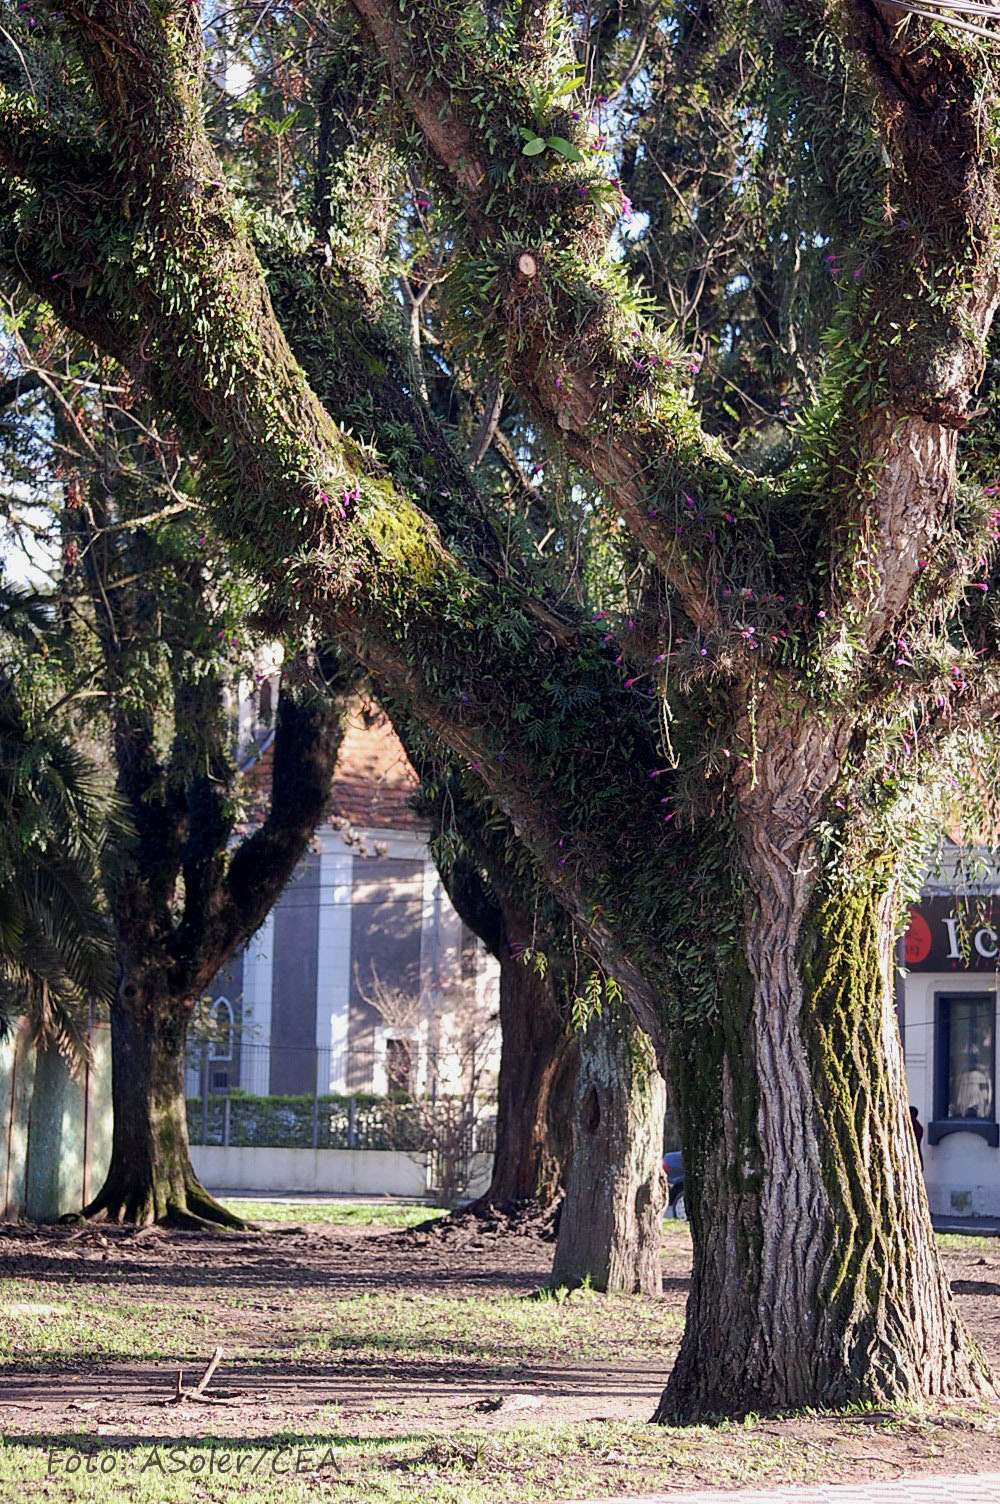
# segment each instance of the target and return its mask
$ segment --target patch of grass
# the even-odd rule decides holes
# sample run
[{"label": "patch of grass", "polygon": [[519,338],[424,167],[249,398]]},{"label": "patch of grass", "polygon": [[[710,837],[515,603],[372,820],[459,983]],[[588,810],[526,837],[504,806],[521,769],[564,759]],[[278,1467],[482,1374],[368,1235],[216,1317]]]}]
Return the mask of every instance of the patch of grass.
[{"label": "patch of grass", "polygon": [[81,1357],[108,1359],[154,1359],[201,1354],[216,1320],[207,1302],[198,1305],[172,1298],[165,1288],[154,1292],[125,1287],[15,1280],[0,1280],[0,1368],[14,1364],[31,1369],[59,1367],[79,1361]]},{"label": "patch of grass", "polygon": [[535,1300],[515,1297],[457,1297],[377,1289],[330,1303],[321,1311],[294,1318],[290,1330],[298,1335],[295,1357],[324,1353],[341,1359],[368,1360],[391,1354],[395,1361],[471,1360],[496,1368],[511,1364],[592,1359],[655,1361],[677,1344],[684,1319],[661,1302],[632,1297],[606,1296],[578,1289],[562,1299]]},{"label": "patch of grass", "polygon": [[1000,1238],[993,1236],[983,1236],[974,1234],[937,1232],[935,1236],[939,1249],[962,1252],[989,1251],[1000,1254]]},{"label": "patch of grass", "polygon": [[111,1504],[130,1495],[148,1504],[187,1504],[191,1501],[227,1501],[238,1495],[245,1504],[286,1504],[306,1498],[398,1504],[419,1498],[422,1504],[494,1504],[517,1500],[524,1504],[598,1494],[642,1493],[689,1478],[694,1487],[709,1473],[714,1485],[808,1482],[820,1477],[836,1446],[805,1448],[793,1437],[760,1434],[753,1430],[697,1427],[683,1430],[637,1424],[593,1422],[580,1425],[513,1427],[489,1435],[469,1430],[442,1437],[426,1433],[388,1439],[367,1439],[341,1434],[285,1434],[242,1441],[209,1438],[183,1441],[125,1438],[116,1443],[89,1435],[23,1439],[0,1444],[0,1498],[16,1497],[43,1484],[48,1500]]},{"label": "patch of grass", "polygon": [[653,1359],[677,1342],[683,1319],[661,1302],[576,1291],[564,1300],[534,1301],[515,1296],[453,1296],[385,1288],[344,1296],[330,1295],[321,1287],[295,1290],[294,1297],[270,1287],[243,1286],[231,1276],[222,1288],[205,1287],[179,1295],[165,1285],[107,1282],[99,1286],[14,1279],[0,1281],[0,1364],[49,1369],[100,1359],[195,1362],[218,1341],[233,1361],[393,1359],[396,1363],[469,1362],[485,1363],[487,1372],[501,1372],[511,1364],[593,1358]]},{"label": "patch of grass", "polygon": [[297,1201],[258,1200],[226,1197],[225,1205],[241,1218],[256,1224],[294,1224],[319,1223],[327,1225],[359,1225],[404,1229],[447,1214],[447,1210],[422,1203],[387,1201],[383,1203],[312,1199]]},{"label": "patch of grass", "polygon": [[685,1219],[664,1218],[661,1247],[665,1253],[676,1254],[682,1253],[689,1259],[692,1251],[692,1240],[689,1221]]}]

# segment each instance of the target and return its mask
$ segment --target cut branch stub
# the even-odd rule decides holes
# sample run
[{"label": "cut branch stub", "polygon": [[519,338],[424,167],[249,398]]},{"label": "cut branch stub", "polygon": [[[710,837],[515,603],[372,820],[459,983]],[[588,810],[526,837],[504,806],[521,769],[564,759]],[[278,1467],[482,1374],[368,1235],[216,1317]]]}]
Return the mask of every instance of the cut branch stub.
[{"label": "cut branch stub", "polygon": [[527,278],[534,278],[538,272],[538,262],[536,256],[525,250],[518,256],[517,267],[520,274]]}]

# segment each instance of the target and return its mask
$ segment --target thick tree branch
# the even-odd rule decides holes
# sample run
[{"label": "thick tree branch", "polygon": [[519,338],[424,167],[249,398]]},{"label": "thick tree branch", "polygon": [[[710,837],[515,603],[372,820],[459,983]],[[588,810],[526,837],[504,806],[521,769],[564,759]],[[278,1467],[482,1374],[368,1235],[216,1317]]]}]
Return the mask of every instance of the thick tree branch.
[{"label": "thick tree branch", "polygon": [[[832,249],[832,267],[849,288],[829,341],[830,356],[816,413],[806,420],[806,443],[790,489],[815,500],[822,530],[835,535],[831,633],[860,633],[860,644],[870,650],[896,641],[913,600],[919,620],[928,607],[913,597],[921,575],[941,547],[956,491],[958,436],[971,420],[970,404],[985,370],[985,341],[1000,299],[997,151],[984,134],[985,121],[998,104],[994,70],[973,47],[951,40],[873,0],[856,0],[846,41],[868,69],[850,83],[855,91],[867,89],[883,139],[888,171],[882,224],[870,219],[853,250]],[[795,68],[794,48],[826,15],[812,0],[767,0],[783,65]]]},{"label": "thick tree branch", "polygon": [[44,388],[44,382],[40,374],[27,372],[18,375],[5,382],[0,383],[0,409],[6,408],[16,402],[23,396],[31,394]]},{"label": "thick tree branch", "polygon": [[[389,68],[394,88],[424,135],[446,190],[456,201],[475,274],[463,282],[463,296],[473,299],[471,314],[504,374],[530,412],[603,487],[640,542],[653,554],[695,627],[710,631],[720,623],[710,534],[723,531],[738,492],[744,511],[766,511],[768,487],[742,472],[701,430],[684,382],[688,362],[624,305],[609,260],[599,258],[623,204],[619,186],[585,163],[594,141],[565,103],[553,103],[538,130],[580,154],[579,166],[568,164],[554,148],[526,159],[522,132],[537,114],[530,84],[542,92],[555,84],[548,50],[543,73],[533,79],[464,43],[449,18],[428,10],[415,27],[391,0],[354,0],[355,8]],[[702,526],[694,527],[686,509],[688,496],[697,498]],[[472,285],[489,286],[478,298]]]},{"label": "thick tree branch", "polygon": [[[207,459],[220,527],[243,562],[272,588],[283,609],[296,599],[401,695],[486,782],[497,801],[536,849],[543,869],[584,926],[599,924],[609,961],[628,983],[651,1032],[664,987],[660,956],[642,922],[621,911],[623,942],[606,916],[619,908],[623,873],[648,867],[650,851],[675,840],[661,808],[663,789],[648,778],[660,759],[656,718],[649,696],[625,683],[598,626],[575,625],[575,656],[566,670],[559,636],[518,588],[483,578],[445,548],[437,531],[402,491],[376,472],[368,455],[341,433],[310,390],[275,318],[260,270],[235,209],[214,183],[181,178],[165,156],[148,149],[138,169],[147,205],[128,228],[145,253],[115,261],[113,292],[120,315],[111,323],[106,304],[112,290],[101,277],[72,293],[46,281],[44,255],[23,274],[72,326],[130,359],[133,371]],[[576,745],[606,794],[583,810],[578,799],[580,768],[567,766],[558,748]],[[553,776],[543,804],[538,797],[539,757],[549,759]],[[616,829],[623,800],[633,810],[627,843]],[[154,51],[147,61],[152,89],[165,70]],[[615,746],[604,750],[604,732],[610,720],[617,726]],[[600,816],[605,796],[617,810],[614,820]],[[645,952],[653,975],[639,982]],[[139,341],[129,352],[123,331]]]},{"label": "thick tree branch", "polygon": [[235,950],[260,927],[302,858],[328,804],[334,770],[346,727],[347,702],[357,680],[357,670],[344,666],[321,693],[283,683],[277,705],[270,794],[266,817],[260,828],[243,840],[229,859],[227,869],[194,901],[203,905],[199,913],[189,904],[172,949],[185,976],[185,989],[196,996]]}]

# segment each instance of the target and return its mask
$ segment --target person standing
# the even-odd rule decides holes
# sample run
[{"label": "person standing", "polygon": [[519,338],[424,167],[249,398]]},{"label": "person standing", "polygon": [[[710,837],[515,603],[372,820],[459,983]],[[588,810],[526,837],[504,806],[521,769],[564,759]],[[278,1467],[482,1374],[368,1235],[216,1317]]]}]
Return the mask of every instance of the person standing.
[{"label": "person standing", "polygon": [[923,1169],[922,1146],[922,1141],[924,1134],[924,1129],[919,1120],[918,1110],[916,1106],[910,1105],[909,1109],[917,1148],[918,1158],[922,1171]]}]

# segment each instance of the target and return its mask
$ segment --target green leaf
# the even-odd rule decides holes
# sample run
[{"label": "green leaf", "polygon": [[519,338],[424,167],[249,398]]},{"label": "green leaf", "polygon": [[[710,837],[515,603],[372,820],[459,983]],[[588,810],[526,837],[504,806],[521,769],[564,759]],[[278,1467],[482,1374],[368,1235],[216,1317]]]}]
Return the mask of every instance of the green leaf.
[{"label": "green leaf", "polygon": [[527,156],[536,156],[545,150],[547,144],[544,138],[537,136],[527,142],[523,149],[523,154]]},{"label": "green leaf", "polygon": [[573,162],[579,162],[583,160],[581,152],[567,139],[557,136],[546,138],[545,144],[568,161]]},{"label": "green leaf", "polygon": [[518,128],[520,134],[524,140],[529,141],[537,139],[537,131],[533,129],[522,126]]},{"label": "green leaf", "polygon": [[585,81],[586,77],[585,73],[579,73],[567,79],[552,91],[551,98],[558,98],[574,91],[582,85]]}]

